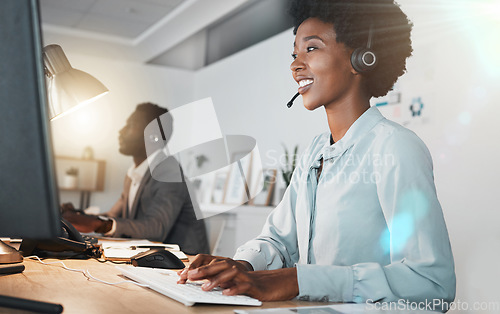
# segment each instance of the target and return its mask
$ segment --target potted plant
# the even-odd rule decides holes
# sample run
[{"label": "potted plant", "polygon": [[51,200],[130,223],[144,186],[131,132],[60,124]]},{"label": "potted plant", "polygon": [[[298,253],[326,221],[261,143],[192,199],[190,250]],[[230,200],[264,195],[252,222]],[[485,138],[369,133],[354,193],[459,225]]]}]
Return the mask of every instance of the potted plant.
[{"label": "potted plant", "polygon": [[64,178],[64,187],[70,189],[74,189],[78,187],[78,168],[72,167],[70,167],[70,168],[66,170]]}]

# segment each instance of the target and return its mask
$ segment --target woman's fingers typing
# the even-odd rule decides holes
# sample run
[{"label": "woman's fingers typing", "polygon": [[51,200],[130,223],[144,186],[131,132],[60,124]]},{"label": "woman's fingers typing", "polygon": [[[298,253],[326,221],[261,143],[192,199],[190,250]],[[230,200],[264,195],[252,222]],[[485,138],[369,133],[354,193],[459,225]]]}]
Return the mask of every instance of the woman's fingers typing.
[{"label": "woman's fingers typing", "polygon": [[198,254],[195,258],[190,264],[190,265],[183,269],[177,272],[180,278],[179,277],[178,283],[183,284],[188,280],[188,272],[201,266],[207,264],[212,260],[213,256],[208,255],[204,254]]},{"label": "woman's fingers typing", "polygon": [[180,278],[179,279],[178,283],[183,284],[188,280],[188,274],[192,273],[192,271],[199,268],[210,264],[216,261],[225,259],[221,257],[204,254],[198,254],[195,258],[190,264],[190,265],[182,270],[177,272]]},{"label": "woman's fingers typing", "polygon": [[231,266],[233,267],[218,269],[218,271],[213,276],[209,278],[209,281],[205,283],[202,287],[202,289],[207,291],[219,286],[224,286],[226,287],[234,285],[233,281],[240,271],[235,266]]},{"label": "woman's fingers typing", "polygon": [[235,275],[241,272],[246,273],[248,268],[242,264],[229,258],[201,254],[196,256],[192,263],[186,268],[178,272],[179,278],[178,283],[183,284],[190,280],[196,281],[205,279],[209,281],[204,287],[207,291],[218,286],[225,288],[231,287],[233,285],[232,280]]}]

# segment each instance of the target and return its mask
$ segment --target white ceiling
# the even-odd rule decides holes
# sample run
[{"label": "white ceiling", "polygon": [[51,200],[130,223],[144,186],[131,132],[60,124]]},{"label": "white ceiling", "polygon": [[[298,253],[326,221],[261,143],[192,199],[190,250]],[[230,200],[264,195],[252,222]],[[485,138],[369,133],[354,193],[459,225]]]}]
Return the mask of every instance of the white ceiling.
[{"label": "white ceiling", "polygon": [[102,34],[121,37],[125,39],[134,39],[143,33],[153,25],[169,14],[178,6],[187,0],[40,0],[40,6],[43,23],[65,28]]},{"label": "white ceiling", "polygon": [[137,62],[145,63],[162,54],[232,12],[253,0],[39,0],[40,6],[44,44],[58,43],[68,52],[124,59]]}]

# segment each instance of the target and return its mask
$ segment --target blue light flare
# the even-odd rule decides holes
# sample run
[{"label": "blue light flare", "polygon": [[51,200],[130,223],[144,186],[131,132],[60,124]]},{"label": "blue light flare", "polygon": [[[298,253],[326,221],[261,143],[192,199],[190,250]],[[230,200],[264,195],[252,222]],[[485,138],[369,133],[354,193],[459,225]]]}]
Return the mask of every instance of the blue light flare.
[{"label": "blue light flare", "polygon": [[429,203],[427,198],[423,192],[418,190],[410,190],[402,195],[397,205],[399,210],[399,213],[395,215],[390,223],[389,228],[383,231],[380,237],[379,242],[385,254],[396,254],[402,251],[406,246],[413,233],[418,222],[424,218],[428,211],[429,207]]}]

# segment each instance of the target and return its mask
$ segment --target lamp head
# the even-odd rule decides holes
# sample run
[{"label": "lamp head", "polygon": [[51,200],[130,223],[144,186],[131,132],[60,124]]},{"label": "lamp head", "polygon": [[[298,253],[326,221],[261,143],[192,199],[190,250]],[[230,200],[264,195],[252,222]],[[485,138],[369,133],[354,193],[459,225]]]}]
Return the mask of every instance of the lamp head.
[{"label": "lamp head", "polygon": [[48,80],[49,111],[51,120],[58,118],[74,110],[79,106],[93,101],[107,93],[108,89],[99,81],[88,73],[72,68],[60,45],[47,45],[43,51],[43,55],[45,70]]}]

